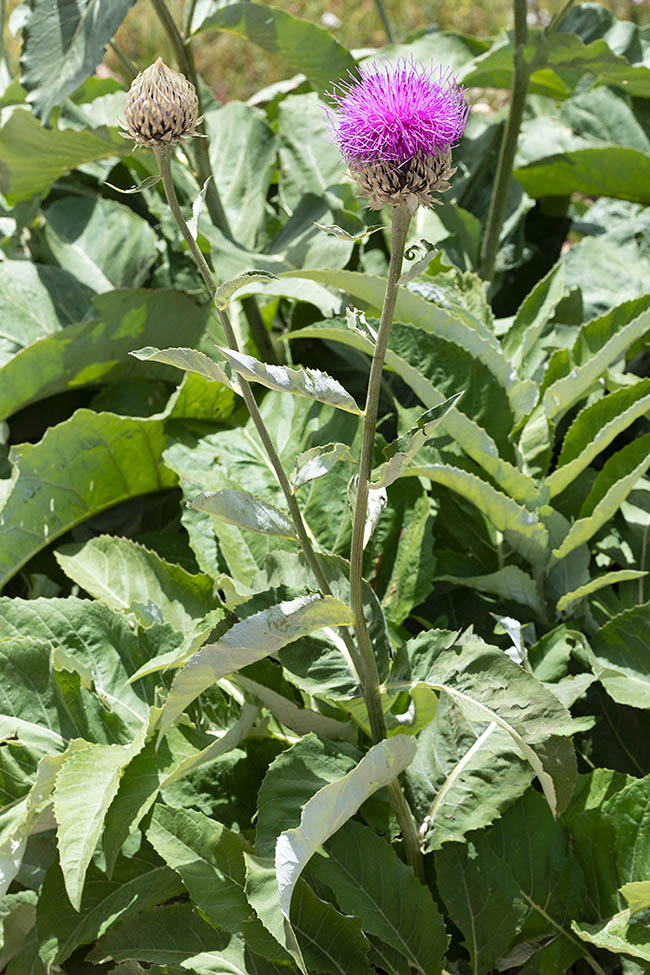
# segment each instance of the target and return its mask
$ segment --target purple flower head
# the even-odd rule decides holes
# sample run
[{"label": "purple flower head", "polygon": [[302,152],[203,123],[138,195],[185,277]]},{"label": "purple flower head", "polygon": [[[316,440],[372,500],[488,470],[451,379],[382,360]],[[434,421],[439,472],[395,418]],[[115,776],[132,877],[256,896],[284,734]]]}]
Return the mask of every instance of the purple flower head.
[{"label": "purple flower head", "polygon": [[358,66],[359,79],[351,74],[351,81],[338,83],[331,94],[335,115],[330,115],[333,138],[348,164],[360,162],[401,165],[417,157],[438,156],[445,153],[458,142],[466,127],[469,110],[464,91],[447,69],[428,69],[412,60],[401,59],[395,65],[387,61]]}]

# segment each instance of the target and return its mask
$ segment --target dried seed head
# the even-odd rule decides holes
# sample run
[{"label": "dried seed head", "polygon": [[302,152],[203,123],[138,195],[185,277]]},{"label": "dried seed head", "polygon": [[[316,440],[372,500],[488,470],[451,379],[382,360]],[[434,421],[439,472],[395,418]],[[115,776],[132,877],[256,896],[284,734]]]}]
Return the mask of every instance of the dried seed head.
[{"label": "dried seed head", "polygon": [[123,136],[135,140],[136,145],[153,148],[176,144],[181,138],[194,136],[198,117],[198,100],[194,86],[181,74],[169,68],[159,59],[134,79],[126,96],[124,110]]},{"label": "dried seed head", "polygon": [[370,162],[362,160],[350,160],[348,169],[358,185],[360,195],[368,198],[368,206],[372,209],[379,209],[388,203],[394,206],[405,204],[413,214],[419,205],[427,207],[435,202],[434,193],[444,192],[450,188],[449,180],[457,170],[451,166],[451,149],[445,152],[433,155],[424,155],[420,153],[400,165],[388,162]]},{"label": "dried seed head", "polygon": [[329,113],[331,133],[363,195],[369,198],[370,206],[377,209],[387,203],[395,206],[405,204],[413,211],[420,205],[429,206],[434,201],[433,193],[449,189],[448,179],[453,175],[450,150],[460,139],[467,124],[469,108],[464,92],[448,69],[428,69],[412,60],[403,59],[394,64],[387,61],[361,65],[350,81],[339,82],[331,93],[334,111]]}]

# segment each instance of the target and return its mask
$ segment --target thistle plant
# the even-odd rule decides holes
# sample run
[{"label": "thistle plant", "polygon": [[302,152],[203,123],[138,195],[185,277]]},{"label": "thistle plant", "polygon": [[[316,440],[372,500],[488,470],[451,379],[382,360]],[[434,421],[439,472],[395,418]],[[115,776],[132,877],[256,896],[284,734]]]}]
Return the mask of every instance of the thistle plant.
[{"label": "thistle plant", "polygon": [[[350,598],[356,641],[345,627],[340,632],[358,676],[366,706],[373,741],[378,744],[387,737],[377,664],[365,617],[362,567],[381,376],[396,302],[408,228],[416,207],[432,205],[435,194],[448,189],[452,174],[451,149],[465,130],[469,108],[463,92],[447,70],[435,74],[414,62],[400,61],[395,67],[387,63],[360,69],[359,79],[335,84],[330,121],[334,138],[360,191],[375,210],[389,203],[392,208],[392,249],[385,295],[362,419],[363,433],[359,470],[353,481],[354,506],[350,560]],[[134,80],[126,98],[124,134],[154,151],[172,214],[218,310],[230,350],[239,353],[236,337],[210,270],[184,218],[177,200],[171,169],[171,149],[183,138],[194,135],[198,105],[194,86],[182,76],[166,67],[160,58]],[[267,430],[247,379],[239,374],[238,386],[283,491],[302,550],[324,596],[332,593],[279,456]],[[407,858],[418,876],[423,877],[419,843],[414,821],[397,779],[387,787],[402,832]]]}]

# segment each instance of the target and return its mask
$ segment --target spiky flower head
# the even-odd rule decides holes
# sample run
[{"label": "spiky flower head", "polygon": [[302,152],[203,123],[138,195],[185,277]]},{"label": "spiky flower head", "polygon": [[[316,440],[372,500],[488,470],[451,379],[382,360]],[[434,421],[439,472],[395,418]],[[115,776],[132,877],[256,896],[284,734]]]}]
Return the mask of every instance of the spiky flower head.
[{"label": "spiky flower head", "polygon": [[124,107],[124,131],[120,132],[124,137],[135,139],[136,145],[153,148],[176,144],[181,138],[193,136],[198,119],[198,100],[194,86],[181,74],[169,68],[160,59],[136,76],[126,96]]},{"label": "spiky flower head", "polygon": [[329,116],[333,138],[347,163],[351,174],[358,184],[360,194],[368,197],[371,208],[378,209],[387,203],[392,205],[407,204],[412,212],[420,205],[428,206],[434,201],[433,193],[449,189],[448,180],[456,170],[451,167],[451,149],[460,139],[467,124],[469,108],[464,92],[448,69],[428,69],[412,60],[401,59],[395,64],[386,61],[357,67],[358,77],[351,75],[351,81],[338,83],[330,94],[334,110]]}]

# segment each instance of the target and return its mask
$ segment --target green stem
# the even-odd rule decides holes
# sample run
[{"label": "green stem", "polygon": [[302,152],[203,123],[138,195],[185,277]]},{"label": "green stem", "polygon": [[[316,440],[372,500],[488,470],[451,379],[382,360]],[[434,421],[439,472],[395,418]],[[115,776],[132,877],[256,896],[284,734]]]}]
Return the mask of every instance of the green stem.
[{"label": "green stem", "polygon": [[531,68],[525,63],[524,48],[528,38],[526,0],[514,0],[514,72],[509,113],[502,137],[495,181],[491,198],[481,256],[480,273],[485,280],[491,281],[493,277],[500,236],[505,216],[517,142],[522,120]]},{"label": "green stem", "polygon": [[[208,138],[200,137],[194,141],[194,153],[196,169],[201,186],[207,185],[205,201],[211,221],[224,235],[228,240],[233,240],[233,236],[214,177],[210,160]],[[203,114],[202,102],[198,77],[191,47],[185,43],[164,0],[151,0],[154,8],[173,48],[178,67],[193,84],[199,101],[199,117]],[[278,361],[274,346],[263,322],[256,300],[250,296],[242,299],[242,307],[261,357],[267,362],[274,363]],[[205,137],[206,131],[203,119],[197,126],[197,132]]]},{"label": "green stem", "polygon": [[137,67],[122,48],[113,40],[109,40],[109,46],[126,71],[129,82],[130,82],[137,76],[138,72]]},{"label": "green stem", "polygon": [[184,29],[185,39],[187,40],[190,35],[192,22],[196,5],[197,0],[191,0],[188,7],[185,17],[185,25]]},{"label": "green stem", "polygon": [[552,18],[545,30],[546,37],[552,35],[558,28],[568,11],[574,4],[575,0],[567,0],[563,6]]},{"label": "green stem", "polygon": [[387,39],[390,44],[395,43],[395,36],[392,30],[392,28],[382,1],[383,0],[374,0],[377,11],[382,22]]},{"label": "green stem", "polygon": [[[386,727],[382,705],[376,661],[364,614],[363,593],[363,544],[369,497],[369,484],[372,470],[377,416],[384,361],[398,293],[398,285],[411,215],[407,207],[402,205],[393,208],[392,229],[392,248],[387,283],[376,343],[370,371],[363,422],[362,446],[356,488],[356,500],[353,520],[350,565],[350,593],[354,624],[362,670],[362,685],[373,741],[378,742],[386,738]],[[407,859],[419,877],[424,876],[418,838],[413,819],[398,782],[391,784],[391,797],[402,831]]]}]

